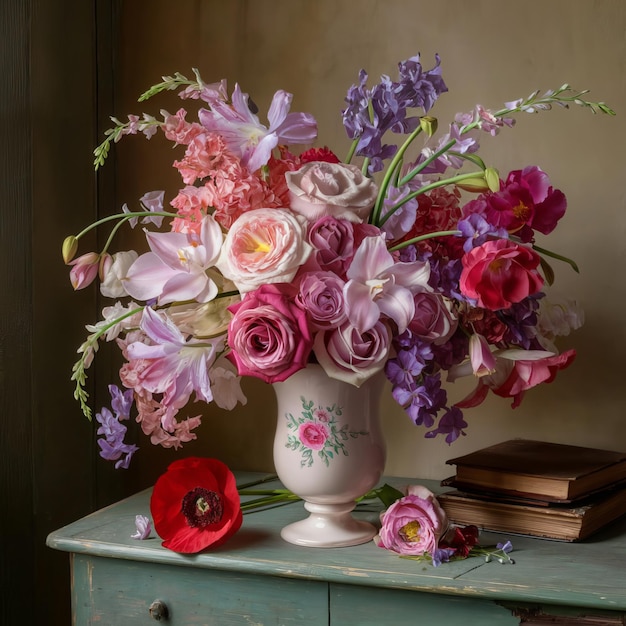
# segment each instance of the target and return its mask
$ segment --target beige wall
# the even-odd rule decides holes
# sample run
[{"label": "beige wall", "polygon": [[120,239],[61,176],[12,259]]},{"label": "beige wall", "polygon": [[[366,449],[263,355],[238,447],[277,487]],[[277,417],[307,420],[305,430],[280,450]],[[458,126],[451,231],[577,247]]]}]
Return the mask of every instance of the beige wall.
[{"label": "beige wall", "polygon": [[[395,74],[396,63],[420,51],[426,67],[438,51],[449,90],[433,111],[444,126],[456,111],[470,110],[476,102],[496,109],[502,102],[567,83],[579,89],[592,89],[591,97],[608,102],[618,113],[615,118],[597,116],[578,108],[522,117],[515,129],[505,131],[494,141],[483,140],[483,155],[503,171],[537,163],[568,196],[569,211],[546,246],[576,259],[582,272],[578,276],[565,265],[556,265],[558,290],[578,299],[586,310],[587,324],[561,345],[578,349],[578,360],[552,384],[530,391],[519,408],[512,411],[508,402],[494,396],[480,407],[466,412],[468,436],[449,447],[443,442],[423,439],[423,430],[412,425],[388,395],[382,405],[388,444],[388,474],[442,478],[450,472],[445,459],[509,437],[524,437],[626,450],[626,431],[623,366],[626,349],[626,324],[623,319],[626,302],[626,208],[624,139],[626,132],[626,3],[622,0],[438,0],[264,0],[246,1],[198,0],[134,0],[122,3],[121,90],[115,115],[159,109],[164,101],[136,105],[136,95],[163,75],[198,67],[208,82],[225,77],[251,94],[264,115],[273,92],[281,87],[294,93],[294,110],[311,111],[319,122],[320,144],[327,144],[342,156],[348,148],[339,117],[345,93],[362,66],[376,79],[381,73]],[[201,429],[202,444],[187,450],[218,456],[235,467],[271,468],[274,400],[270,388],[252,381],[245,384],[252,400],[242,411],[231,413],[210,410]],[[169,167],[170,149],[154,140],[129,139],[119,145],[119,202],[131,202],[146,191],[168,183],[172,192],[177,182]],[[468,388],[448,387],[451,398],[459,398]],[[173,111],[178,104],[170,98],[165,107]]]}]

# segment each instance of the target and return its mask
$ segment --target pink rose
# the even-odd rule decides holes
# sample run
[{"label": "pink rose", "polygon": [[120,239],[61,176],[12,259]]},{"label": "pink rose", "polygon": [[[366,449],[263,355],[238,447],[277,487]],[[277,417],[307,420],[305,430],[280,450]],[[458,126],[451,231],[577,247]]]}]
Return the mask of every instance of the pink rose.
[{"label": "pink rose", "polygon": [[506,309],[539,291],[543,285],[543,280],[537,270],[540,263],[540,256],[529,248],[506,239],[489,240],[474,248],[462,257],[463,268],[460,279],[460,290],[466,297],[477,301],[478,306],[492,310]]},{"label": "pink rose", "polygon": [[328,431],[327,427],[320,423],[310,422],[306,422],[301,424],[298,431],[298,435],[303,445],[313,450],[320,450],[324,447],[325,443],[328,438]]},{"label": "pink rose", "polygon": [[294,277],[298,269],[307,259],[312,249],[305,239],[305,229],[304,220],[287,210],[260,208],[243,214],[233,223],[223,244],[220,256],[216,264],[224,276],[233,281],[241,293],[252,290],[261,285],[272,283],[289,283]]},{"label": "pink rose", "polygon": [[386,509],[381,515],[381,527],[379,535],[375,539],[375,543],[379,546],[400,554],[413,555],[433,554],[437,550],[440,538],[444,535],[448,527],[448,521],[445,513],[438,503],[433,493],[421,486],[416,486],[408,488],[408,495],[398,500]]},{"label": "pink rose", "polygon": [[315,338],[314,351],[316,358],[329,377],[360,387],[364,382],[383,369],[390,349],[391,335],[388,326],[379,320],[373,327],[364,333],[360,333],[350,324],[346,322],[340,328],[318,333]]},{"label": "pink rose", "polygon": [[378,189],[373,181],[363,175],[359,167],[350,164],[322,162],[305,163],[299,170],[284,172],[289,192],[292,211],[302,215],[310,221],[314,221],[325,215],[330,215],[338,219],[344,218],[354,222],[366,221],[377,197]]},{"label": "pink rose", "polygon": [[365,237],[380,235],[380,229],[370,224],[357,224],[344,219],[337,219],[331,216],[324,216],[312,224],[308,231],[308,240],[314,249],[313,255],[321,268],[333,272],[339,276],[344,277],[356,250]]},{"label": "pink rose", "polygon": [[420,292],[414,296],[415,313],[408,327],[413,334],[424,341],[438,345],[445,343],[454,333],[458,325],[458,320],[452,312],[450,302],[441,295],[429,292]]},{"label": "pink rose", "polygon": [[304,311],[294,304],[290,286],[269,284],[245,295],[242,301],[230,306],[229,310],[234,314],[228,328],[228,341],[231,351],[226,357],[237,366],[239,376],[251,375],[270,383],[283,381],[297,371],[306,366],[312,345],[312,339]]},{"label": "pink rose", "polygon": [[299,284],[299,292],[296,299],[301,308],[307,312],[312,325],[316,329],[324,329],[336,327],[346,321],[347,317],[343,293],[344,281],[332,272],[310,272],[303,275]]}]

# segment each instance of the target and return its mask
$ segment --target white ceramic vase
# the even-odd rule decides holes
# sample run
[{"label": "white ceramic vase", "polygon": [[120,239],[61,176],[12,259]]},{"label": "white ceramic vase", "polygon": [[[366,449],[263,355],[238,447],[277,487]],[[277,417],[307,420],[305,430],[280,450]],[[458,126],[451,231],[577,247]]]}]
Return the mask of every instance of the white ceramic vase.
[{"label": "white ceramic vase", "polygon": [[355,519],[352,515],[356,500],[378,484],[385,466],[386,452],[379,417],[379,403],[384,377],[382,373],[365,382],[360,388],[328,377],[320,365],[310,364],[283,382],[274,384],[278,407],[278,419],[273,451],[276,473],[285,487],[303,499],[310,516],[282,528],[281,535],[287,542],[310,547],[336,547],[356,545],[370,541],[378,530],[369,522]]}]

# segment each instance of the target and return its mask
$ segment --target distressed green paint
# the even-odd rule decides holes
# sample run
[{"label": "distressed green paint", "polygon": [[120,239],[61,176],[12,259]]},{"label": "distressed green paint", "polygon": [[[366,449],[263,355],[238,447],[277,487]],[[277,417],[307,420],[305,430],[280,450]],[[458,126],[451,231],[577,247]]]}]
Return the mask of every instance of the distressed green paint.
[{"label": "distressed green paint", "polygon": [[[617,522],[584,543],[568,543],[481,533],[482,545],[512,539],[516,565],[504,565],[475,558],[444,564],[440,567],[401,558],[370,543],[350,548],[314,549],[291,545],[280,539],[280,528],[304,516],[301,501],[245,515],[242,529],[222,547],[189,557],[163,549],[157,536],[142,542],[131,539],[136,514],[149,515],[149,489],[50,534],[48,546],[72,553],[75,624],[131,624],[130,616],[142,615],[145,623],[153,623],[147,612],[152,601],[162,599],[172,611],[168,624],[313,624],[374,624],[503,625],[520,623],[515,607],[529,607],[548,615],[571,615],[573,624],[597,617],[605,624],[618,623],[626,614],[626,521]],[[376,521],[379,511],[372,509],[356,514],[369,521]],[[407,484],[404,479],[385,479],[393,485]],[[439,489],[434,482],[420,481],[434,490]],[[252,477],[241,476],[242,483]]]}]

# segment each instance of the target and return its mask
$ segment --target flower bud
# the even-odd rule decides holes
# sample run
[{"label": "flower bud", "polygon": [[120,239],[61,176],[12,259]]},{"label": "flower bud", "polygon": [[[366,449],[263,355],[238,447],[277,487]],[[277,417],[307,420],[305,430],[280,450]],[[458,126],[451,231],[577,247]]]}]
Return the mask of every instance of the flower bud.
[{"label": "flower bud", "polygon": [[500,180],[498,171],[494,168],[490,167],[487,167],[484,174],[485,178],[490,190],[495,193],[500,190]]},{"label": "flower bud", "polygon": [[438,126],[438,119],[430,116],[424,116],[420,118],[420,125],[422,130],[430,137],[434,135],[437,130]]},{"label": "flower bud", "polygon": [[72,260],[77,252],[78,246],[78,239],[73,235],[69,235],[71,236],[66,237],[62,245],[62,253],[63,259],[65,264],[69,264]]},{"label": "flower bud", "polygon": [[94,252],[90,252],[76,259],[69,264],[73,266],[70,272],[70,280],[75,291],[81,289],[92,283],[96,277],[98,273],[99,262],[100,258],[98,254]]},{"label": "flower bud", "polygon": [[483,175],[470,178],[457,182],[456,186],[462,190],[470,192],[481,193],[489,190],[489,186]]},{"label": "flower bud", "polygon": [[110,254],[106,253],[101,256],[98,270],[98,274],[100,281],[104,281],[110,269],[113,264],[113,258]]}]

